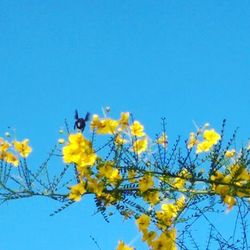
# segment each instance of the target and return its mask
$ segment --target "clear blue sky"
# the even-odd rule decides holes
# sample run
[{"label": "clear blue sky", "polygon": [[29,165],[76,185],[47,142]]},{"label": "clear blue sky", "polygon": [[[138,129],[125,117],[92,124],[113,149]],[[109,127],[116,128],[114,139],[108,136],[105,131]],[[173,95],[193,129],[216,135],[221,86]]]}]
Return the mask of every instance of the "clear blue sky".
[{"label": "clear blue sky", "polygon": [[[246,142],[250,134],[250,118],[249,114],[250,92],[250,4],[248,0],[176,1],[172,0],[160,1],[112,1],[21,0],[0,0],[0,85],[1,89],[0,106],[1,115],[0,124],[0,131],[2,135],[9,126],[16,128],[19,139],[29,137],[34,150],[30,161],[39,164],[58,138],[58,130],[66,117],[73,125],[73,113],[76,107],[81,114],[88,111],[92,113],[101,112],[101,107],[109,105],[112,109],[112,113],[116,116],[122,111],[131,111],[137,119],[143,122],[148,133],[153,136],[160,128],[160,118],[166,115],[168,123],[167,129],[171,141],[179,134],[184,138],[193,128],[193,119],[200,125],[208,121],[217,129],[225,117],[228,121],[228,134],[239,125],[238,140]],[[93,209],[93,202],[89,198],[52,218],[47,215],[58,206],[52,201],[33,199],[10,202],[0,208],[0,250],[98,250],[89,235],[93,235],[104,250],[114,249],[118,239],[123,239],[127,242],[134,238],[137,232],[133,223],[123,223],[116,216],[109,226],[98,216],[91,216]]]}]

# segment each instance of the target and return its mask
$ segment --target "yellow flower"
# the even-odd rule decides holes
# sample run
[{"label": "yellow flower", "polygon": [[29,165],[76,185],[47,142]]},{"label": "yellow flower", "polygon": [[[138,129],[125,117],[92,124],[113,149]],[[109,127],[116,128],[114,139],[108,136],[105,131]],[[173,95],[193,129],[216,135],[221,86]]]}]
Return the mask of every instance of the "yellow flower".
[{"label": "yellow flower", "polygon": [[185,185],[185,181],[186,183],[185,179],[177,177],[177,179],[176,177],[172,186],[178,189],[180,189],[184,187]]},{"label": "yellow flower", "polygon": [[163,203],[160,211],[156,211],[156,217],[158,221],[157,225],[159,229],[164,230],[167,228],[165,227],[170,227],[173,223],[174,219],[178,216],[179,211],[180,211],[184,208],[185,204],[185,196],[181,196],[178,200],[175,201],[175,203]]},{"label": "yellow flower", "polygon": [[157,226],[160,230],[165,230],[166,228],[171,226],[173,221],[174,216],[173,218],[172,214],[169,214],[165,212],[163,210],[157,211],[156,210]]},{"label": "yellow flower", "polygon": [[143,133],[144,127],[144,126],[139,123],[141,122],[137,121],[133,121],[135,122],[130,126],[131,132],[132,135],[134,136],[141,137],[145,135],[144,131]]},{"label": "yellow flower", "polygon": [[8,152],[6,151],[10,148],[10,144],[6,141],[1,138],[0,139],[0,151],[1,153]]},{"label": "yellow flower", "polygon": [[[222,183],[222,184],[213,183],[212,188],[212,189],[224,199],[226,199],[224,202],[230,205],[230,202],[234,203],[234,200],[227,196],[231,190],[233,192],[238,196],[242,198],[242,197],[249,196],[249,190],[247,186],[250,180],[250,174],[248,170],[243,166],[238,164],[235,164],[229,167],[228,166],[229,173],[225,174],[222,173],[218,171],[213,175],[211,176],[211,180],[214,181],[218,181]],[[228,185],[226,184],[231,184],[232,182],[235,186]]]},{"label": "yellow flower", "polygon": [[87,141],[82,134],[83,133],[77,133],[73,134],[70,134],[68,138],[70,144],[79,146],[79,147],[83,146],[81,147],[86,147]]},{"label": "yellow flower", "polygon": [[109,174],[111,174],[107,177],[112,184],[114,184],[118,181],[122,179],[122,178],[119,173],[119,170],[115,168],[113,168],[113,169],[109,171]]},{"label": "yellow flower", "polygon": [[63,147],[63,152],[62,150],[63,155],[63,159],[65,163],[78,163],[80,161],[81,155],[80,149],[75,145],[68,144],[67,146]]},{"label": "yellow flower", "polygon": [[105,163],[99,167],[99,172],[98,176],[101,177],[105,177],[107,178],[112,171],[113,169],[112,164],[114,163],[110,162],[107,162]]},{"label": "yellow flower", "polygon": [[195,133],[191,132],[189,137],[188,146],[187,145],[188,149],[194,148],[193,147],[198,144],[197,135],[196,137]]},{"label": "yellow flower", "polygon": [[187,180],[190,175],[187,169],[184,168],[180,173],[179,176],[181,177],[178,177],[174,178],[174,182],[173,185],[172,183],[173,187],[180,189],[184,187]]},{"label": "yellow flower", "polygon": [[104,202],[105,207],[106,206],[116,203],[119,198],[114,196],[114,195],[107,193],[109,194],[105,193],[102,193],[101,197]]},{"label": "yellow flower", "polygon": [[117,128],[119,124],[118,121],[107,118],[102,120],[101,119],[101,124],[98,128],[96,132],[100,134],[114,134],[116,129]]},{"label": "yellow flower", "polygon": [[130,113],[128,112],[124,112],[120,114],[122,115],[121,116],[119,122],[119,123],[122,129],[124,129],[128,127],[129,125],[129,119]]},{"label": "yellow flower", "polygon": [[220,133],[219,135],[214,129],[209,129],[211,130],[206,130],[203,132],[203,136],[204,140],[205,140],[214,145],[218,143],[217,142],[221,139]]},{"label": "yellow flower", "polygon": [[96,179],[92,179],[92,178],[88,180],[87,184],[88,184],[87,186],[88,190],[89,190],[94,193],[98,196],[101,196],[104,188],[104,184],[102,182],[98,182]]},{"label": "yellow flower", "polygon": [[91,152],[92,153],[82,154],[80,161],[79,160],[78,165],[83,167],[86,166],[90,166],[94,165],[95,162],[97,157],[95,153]]},{"label": "yellow flower", "polygon": [[98,115],[93,115],[93,116],[91,124],[91,128],[96,130],[96,133],[99,134],[114,134],[117,127],[118,127],[119,123],[118,121],[114,120],[113,120],[109,118],[100,119]]},{"label": "yellow flower", "polygon": [[118,250],[134,250],[134,248],[132,247],[130,247],[126,245],[125,244],[123,241],[119,241],[118,244],[117,248],[115,249]]},{"label": "yellow flower", "polygon": [[246,168],[246,167],[238,165],[239,164],[236,164],[232,165],[229,169],[231,174],[235,179],[236,177],[236,180],[246,181],[246,182],[250,181],[250,174]]},{"label": "yellow flower", "polygon": [[75,185],[70,188],[71,189],[69,194],[68,198],[75,201],[79,201],[81,200],[81,196],[85,193],[86,193],[85,184],[81,182],[82,183],[79,183]]},{"label": "yellow flower", "polygon": [[84,137],[81,133],[78,133],[74,134],[70,134],[68,139],[69,143],[65,146],[63,148],[63,159],[65,163],[74,163],[79,165],[80,166],[92,166],[95,162],[97,157],[93,150],[91,142],[90,142],[86,139]]},{"label": "yellow flower", "polygon": [[114,184],[118,181],[121,180],[122,177],[120,176],[119,171],[117,168],[113,168],[112,165],[112,163],[108,162],[107,163],[100,167],[99,168],[99,174],[101,177],[105,177],[113,184]]},{"label": "yellow flower", "polygon": [[115,137],[114,141],[117,146],[120,146],[126,143],[128,141],[122,137],[120,136],[122,135],[117,134]]},{"label": "yellow flower", "polygon": [[178,209],[179,210],[183,209],[185,205],[185,197],[183,194],[175,203]]},{"label": "yellow flower", "polygon": [[192,148],[195,145],[197,145],[196,153],[198,154],[204,152],[208,152],[214,145],[218,143],[218,142],[221,138],[220,134],[219,134],[213,129],[205,129],[203,133],[203,139],[205,139],[201,142],[198,141],[196,137],[198,137],[193,133],[191,133],[190,136],[188,146],[188,148]]},{"label": "yellow flower", "polygon": [[76,166],[77,170],[77,171],[79,175],[80,179],[86,178],[88,181],[90,177],[91,179],[91,173],[92,175],[90,167],[84,166],[85,165],[80,166],[82,165],[78,165]]},{"label": "yellow flower", "polygon": [[157,144],[158,144],[165,148],[167,147],[168,143],[167,139],[168,139],[167,135],[165,133],[161,133],[163,134],[157,139]]},{"label": "yellow flower", "polygon": [[227,158],[231,158],[235,155],[236,151],[233,149],[231,150],[227,150],[225,154],[225,155]]},{"label": "yellow flower", "polygon": [[145,175],[139,180],[139,184],[138,187],[141,192],[145,192],[146,191],[154,186],[154,182],[152,176],[145,174],[147,175]]},{"label": "yellow flower", "polygon": [[150,217],[148,215],[144,214],[142,214],[136,221],[136,223],[140,231],[144,231],[147,230],[148,226],[149,228],[150,221]]},{"label": "yellow flower", "polygon": [[216,171],[214,175],[211,176],[211,179],[212,181],[219,180],[219,181],[223,179],[224,178],[224,174],[219,171]]},{"label": "yellow flower", "polygon": [[226,195],[223,200],[224,203],[228,205],[228,209],[231,210],[232,208],[236,203],[236,201],[234,197],[227,195]]},{"label": "yellow flower", "polygon": [[203,152],[207,152],[212,148],[213,144],[211,144],[211,143],[207,141],[204,141],[200,143],[197,145],[196,153],[198,154]]},{"label": "yellow flower", "polygon": [[228,185],[216,185],[214,189],[216,193],[222,195],[220,196],[224,196],[229,192],[229,188],[230,189]]},{"label": "yellow flower", "polygon": [[176,230],[174,228],[169,231],[162,233],[159,238],[152,242],[152,250],[177,250],[175,241],[176,237]]},{"label": "yellow flower", "polygon": [[157,236],[156,232],[152,231],[151,231],[143,230],[145,231],[141,231],[143,232],[143,236],[142,241],[146,241],[149,246],[151,246],[153,241],[156,237]]},{"label": "yellow flower", "polygon": [[167,204],[162,204],[161,208],[164,213],[168,214],[168,216],[173,218],[177,216],[178,208],[178,207],[174,205],[176,204],[169,203]]},{"label": "yellow flower", "polygon": [[15,166],[16,167],[19,165],[19,161],[17,157],[12,153],[10,152],[6,152],[5,155],[4,159],[6,162],[11,164]]},{"label": "yellow flower", "polygon": [[152,192],[147,192],[143,197],[143,199],[147,201],[150,205],[157,205],[155,204],[159,203],[160,200],[159,193],[158,191],[150,191]]},{"label": "yellow flower", "polygon": [[152,243],[152,250],[163,250],[170,249],[168,245],[167,247],[167,239],[165,235],[166,234],[161,234],[161,236],[154,241]]},{"label": "yellow flower", "polygon": [[249,188],[247,189],[248,188],[244,188],[242,189],[238,189],[242,191],[237,191],[236,193],[238,197],[242,198],[248,196],[249,198],[250,194],[250,189]]},{"label": "yellow flower", "polygon": [[30,140],[26,139],[20,142],[18,141],[15,141],[13,142],[14,148],[21,156],[22,157],[26,158],[27,157],[28,157],[32,150],[32,148],[28,145],[29,141]]},{"label": "yellow flower", "polygon": [[147,150],[148,142],[146,137],[142,139],[136,139],[138,140],[134,141],[133,146],[133,151],[139,155],[140,154],[146,151]]},{"label": "yellow flower", "polygon": [[128,178],[131,183],[134,183],[135,182],[136,172],[135,170],[129,170],[128,173]]},{"label": "yellow flower", "polygon": [[91,124],[90,125],[92,130],[97,129],[100,124],[100,120],[98,115],[94,114],[92,118]]}]

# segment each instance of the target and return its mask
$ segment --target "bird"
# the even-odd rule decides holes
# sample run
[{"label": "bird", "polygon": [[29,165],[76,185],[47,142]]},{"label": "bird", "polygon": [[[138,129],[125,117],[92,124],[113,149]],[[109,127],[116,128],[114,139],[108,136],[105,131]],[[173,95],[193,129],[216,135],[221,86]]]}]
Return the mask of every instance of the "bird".
[{"label": "bird", "polygon": [[75,118],[74,116],[75,120],[74,129],[76,129],[76,128],[80,130],[82,131],[80,132],[83,132],[85,128],[87,120],[88,121],[89,121],[90,115],[90,113],[88,112],[86,113],[85,118],[80,118],[78,114],[78,112],[79,111],[75,110]]}]

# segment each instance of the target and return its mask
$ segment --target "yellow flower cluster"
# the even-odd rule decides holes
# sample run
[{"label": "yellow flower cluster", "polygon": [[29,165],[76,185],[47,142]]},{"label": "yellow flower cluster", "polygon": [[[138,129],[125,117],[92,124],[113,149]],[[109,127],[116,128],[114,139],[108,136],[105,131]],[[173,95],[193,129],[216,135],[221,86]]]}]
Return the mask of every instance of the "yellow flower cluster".
[{"label": "yellow flower cluster", "polygon": [[80,201],[83,195],[87,193],[90,194],[95,194],[98,199],[103,201],[103,205],[107,206],[118,200],[120,198],[107,191],[107,186],[113,185],[115,186],[121,178],[120,174],[118,169],[113,168],[113,163],[111,162],[98,163],[98,160],[96,163],[97,167],[91,166],[82,166],[76,165],[79,183],[70,187],[70,192],[68,198],[74,201]]},{"label": "yellow flower cluster", "polygon": [[27,139],[20,141],[15,140],[11,142],[7,142],[9,141],[2,139],[4,138],[0,138],[0,160],[5,162],[11,164],[16,167],[19,165],[19,160],[16,154],[18,154],[23,158],[27,158],[31,152],[33,150],[32,149],[29,145],[29,140]]},{"label": "yellow flower cluster", "polygon": [[128,178],[129,182],[134,183],[137,181],[135,179],[136,175],[136,171],[134,170],[128,170]]},{"label": "yellow flower cluster", "polygon": [[133,151],[137,153],[139,156],[143,151],[144,153],[147,149],[148,145],[148,141],[146,137],[144,138],[135,140],[133,144]]},{"label": "yellow flower cluster", "polygon": [[[89,168],[95,164],[97,157],[92,147],[92,146],[91,142],[86,139],[81,133],[78,133],[74,134],[70,134],[68,138],[68,143],[64,146],[62,151],[63,153],[63,158],[64,162],[68,164],[73,162],[76,166],[79,176],[81,182],[71,187],[70,190],[69,199],[71,199],[75,201],[79,201],[84,193],[87,192],[85,181],[84,182],[83,177],[87,177],[91,184],[91,172]],[[97,184],[96,182],[96,186],[98,186]]]},{"label": "yellow flower cluster", "polygon": [[225,152],[225,156],[228,158],[230,158],[234,157],[236,153],[235,149],[231,149],[233,150],[228,150]]},{"label": "yellow flower cluster", "polygon": [[[136,139],[133,141],[132,150],[139,155],[147,150],[148,146],[148,140],[144,131],[144,126],[138,121],[134,121],[132,125],[130,126],[131,134],[131,135],[135,136]],[[137,138],[140,137],[142,138]]]},{"label": "yellow flower cluster", "polygon": [[92,166],[95,162],[97,157],[92,147],[91,142],[86,139],[81,133],[77,133],[75,134],[70,134],[68,139],[68,143],[63,149],[63,158],[65,163],[73,163],[77,164],[77,166],[81,167],[85,167]]},{"label": "yellow flower cluster", "polygon": [[21,157],[26,158],[28,157],[32,150],[32,148],[28,145],[30,140],[26,139],[22,141],[13,141],[13,143],[15,151],[19,153]]},{"label": "yellow flower cluster", "polygon": [[64,162],[68,164],[72,163],[75,164],[78,174],[79,183],[70,187],[70,192],[68,198],[75,201],[80,201],[82,196],[86,193],[93,193],[99,197],[100,199],[104,199],[105,203],[109,204],[115,201],[115,199],[112,195],[103,193],[103,191],[106,185],[110,184],[114,186],[119,182],[122,178],[118,169],[114,167],[113,162],[106,161],[97,164],[96,171],[91,171],[97,161],[97,156],[92,147],[91,142],[86,139],[80,132],[75,134],[70,134],[68,138],[68,143],[62,148]]},{"label": "yellow flower cluster", "polygon": [[[93,132],[99,135],[109,135],[112,139],[99,148],[105,151],[106,146],[110,146],[110,153],[104,159],[98,156],[90,141],[80,132],[69,134],[68,139],[60,138],[57,143],[63,145],[62,152],[64,164],[73,164],[75,171],[75,178],[77,183],[69,187],[68,199],[77,202],[86,194],[94,194],[98,208],[105,208],[112,205],[126,218],[135,217],[137,226],[142,235],[142,240],[147,243],[151,250],[177,250],[175,225],[182,220],[179,220],[183,210],[190,207],[182,193],[187,193],[190,200],[197,195],[209,195],[219,196],[230,210],[237,202],[237,198],[250,198],[250,181],[249,160],[244,158],[245,154],[250,148],[250,144],[238,154],[235,149],[222,151],[217,149],[218,156],[217,158],[212,154],[202,158],[211,160],[217,166],[226,168],[223,172],[218,170],[211,175],[203,175],[203,170],[199,169],[201,165],[189,155],[190,150],[187,157],[188,161],[182,161],[181,151],[175,146],[170,156],[169,161],[165,162],[165,150],[168,145],[168,137],[164,131],[152,142],[144,131],[144,126],[137,120],[130,119],[130,113],[124,111],[117,120],[107,117],[108,111],[103,119],[97,115],[93,115],[90,126]],[[0,160],[3,166],[10,164],[14,166],[23,166],[19,158],[27,158],[32,150],[27,139],[20,141],[14,140],[10,142],[0,137]],[[196,133],[191,132],[187,145],[188,149],[195,148],[196,154],[211,151],[221,138],[220,134],[206,124],[203,128],[199,128]],[[119,240],[117,250],[133,250],[134,248]],[[149,207],[148,214],[143,214],[137,219],[138,213],[145,211],[145,207]],[[180,197],[180,198],[161,200],[170,193],[170,197]],[[154,151],[153,147],[149,149],[152,145],[157,145],[158,153]],[[10,133],[6,133],[5,138],[10,137]],[[156,230],[150,230],[153,224]],[[211,173],[212,167],[206,172]],[[177,161],[180,167],[177,171],[177,165]],[[26,185],[32,189],[33,185]],[[128,196],[134,197],[131,201]],[[64,134],[62,129],[59,134]],[[200,156],[195,154],[196,159]]]},{"label": "yellow flower cluster", "polygon": [[139,121],[134,121],[134,123],[130,126],[131,132],[132,135],[138,137],[146,136],[145,135],[144,130],[144,126],[142,124],[141,125]]},{"label": "yellow flower cluster", "polygon": [[181,177],[179,177],[173,178],[173,182],[172,186],[175,188],[180,189],[184,187],[189,177],[190,179],[191,175],[185,167],[184,170],[183,168],[179,174],[177,175]]},{"label": "yellow flower cluster", "polygon": [[160,199],[160,192],[158,191],[154,191],[156,190],[152,191],[146,192],[143,194],[143,199],[147,202],[152,206],[153,206],[159,203]]},{"label": "yellow flower cluster", "polygon": [[205,129],[202,134],[202,140],[200,141],[198,137],[199,137],[199,134],[197,132],[196,134],[192,132],[190,135],[187,147],[189,148],[189,149],[194,147],[195,145],[196,147],[196,152],[197,154],[210,151],[213,146],[217,144],[221,137],[214,129]]},{"label": "yellow flower cluster", "polygon": [[69,195],[69,199],[76,201],[80,201],[80,200],[82,196],[86,191],[84,183],[80,182],[82,183],[79,183],[71,187],[71,190]]},{"label": "yellow flower cluster", "polygon": [[122,135],[118,134],[115,136],[114,143],[115,141],[115,145],[120,146],[121,146],[128,142],[124,137],[125,136],[120,136]]},{"label": "yellow flower cluster", "polygon": [[154,186],[154,181],[152,176],[147,174],[145,174],[139,181],[139,185],[138,187],[141,192],[145,192],[146,191]]},{"label": "yellow flower cluster", "polygon": [[111,162],[106,162],[106,163],[100,166],[99,167],[99,171],[98,176],[101,177],[105,177],[108,181],[109,179],[109,183],[114,184],[115,184],[120,180],[123,178],[121,176],[118,169],[113,167],[113,163]]},{"label": "yellow flower cluster", "polygon": [[149,216],[145,214],[142,214],[136,221],[137,226],[139,230],[142,234],[142,240],[147,243],[151,250],[167,250],[165,249],[171,250],[175,250],[177,249],[175,241],[176,239],[176,232],[175,228],[167,229],[165,230],[158,236],[156,232],[151,230],[150,232],[149,228],[151,221],[151,220]]},{"label": "yellow flower cluster", "polygon": [[[126,191],[136,193],[136,197],[141,198],[154,210],[155,220],[151,221],[150,215],[142,214],[136,221],[139,231],[142,232],[142,240],[145,241],[152,250],[166,250],[164,249],[176,250],[176,230],[174,226],[181,213],[185,208],[186,204],[184,195],[174,201],[167,201],[158,208],[162,198],[160,186],[160,182],[164,182],[167,190],[175,192],[177,194],[188,192],[188,183],[192,181],[196,182],[203,181],[199,174],[197,176],[190,170],[184,167],[178,172],[174,172],[170,174],[166,172],[162,173],[151,172],[152,168],[142,169],[132,166],[116,166],[121,163],[116,159],[112,160],[108,157],[104,160],[96,155],[91,143],[81,133],[69,134],[68,141],[63,148],[63,158],[65,163],[72,163],[76,166],[78,183],[70,187],[68,198],[74,201],[79,201],[84,194],[94,194],[103,206],[115,205],[123,199]],[[141,156],[140,159],[147,166],[148,161],[150,166],[152,161],[148,153],[146,159],[142,153],[148,150],[149,139],[144,131],[144,127],[139,121],[129,122],[130,114],[127,112],[123,112],[118,120],[115,120],[107,117],[101,118],[97,115],[93,115],[90,127],[96,134],[112,136],[114,148],[119,152],[124,149]],[[218,171],[204,182],[212,184],[210,190],[206,190],[202,189],[200,193],[216,194],[220,196],[225,204],[231,209],[236,203],[236,197],[250,197],[250,191],[249,186],[250,178],[250,174],[248,170],[239,164],[235,164],[226,169],[225,173]],[[187,147],[190,149],[195,147],[196,155],[205,152],[209,152],[219,141],[222,137],[213,129],[209,129],[206,124],[202,129],[198,129],[197,133],[190,133],[190,135]],[[168,137],[164,131],[153,143],[167,149],[168,141]],[[236,152],[234,149],[223,152],[226,162],[231,162],[231,158],[235,156]],[[133,248],[120,241],[117,246],[117,250],[132,250]],[[120,211],[126,218],[135,216],[134,211]],[[153,231],[149,229],[153,221],[157,230]],[[191,190],[195,194],[196,190]],[[123,148],[125,144],[129,145]]]},{"label": "yellow flower cluster", "polygon": [[138,184],[138,189],[140,190],[142,198],[149,204],[152,206],[154,206],[159,203],[160,199],[160,192],[157,190],[152,190],[155,188],[157,189],[156,185],[155,187],[154,179],[152,175],[146,173],[141,177],[137,178],[137,172],[134,170],[128,170],[127,175],[128,173],[128,178],[129,182]]},{"label": "yellow flower cluster", "polygon": [[245,167],[238,164],[233,164],[232,166],[228,167],[226,174],[219,171],[218,171],[213,175],[209,178],[213,181],[212,188],[212,190],[216,193],[220,195],[224,203],[227,204],[229,209],[231,209],[236,203],[236,198],[237,196],[241,198],[250,196],[250,190],[249,186],[250,180],[250,173]]},{"label": "yellow flower cluster", "polygon": [[125,130],[129,127],[129,113],[127,112],[122,112],[121,115],[120,120],[116,120],[109,118],[100,118],[98,115],[94,114],[91,122],[91,129],[96,131],[97,134],[115,134],[120,131]]},{"label": "yellow flower cluster", "polygon": [[111,119],[109,118],[100,119],[98,115],[94,115],[91,124],[91,128],[96,130],[96,133],[99,134],[115,134],[115,132],[119,124],[119,122]]},{"label": "yellow flower cluster", "polygon": [[124,241],[120,241],[119,240],[118,245],[116,249],[117,250],[134,250],[134,248],[132,247],[130,247],[123,242]]},{"label": "yellow flower cluster", "polygon": [[[144,127],[139,121],[135,121],[130,126],[129,120],[130,116],[129,112],[122,112],[119,120],[115,120],[110,118],[101,118],[95,114],[92,119],[91,124],[91,129],[95,131],[97,134],[101,134],[105,135],[110,134],[115,136],[114,142],[118,147],[130,141],[132,141],[132,149],[135,153],[139,155],[147,150],[148,146],[148,140],[144,131]],[[132,136],[134,137],[133,141],[131,137]],[[160,143],[164,143],[163,141]]]},{"label": "yellow flower cluster", "polygon": [[176,230],[177,229],[173,228],[169,230],[168,230],[165,232],[161,233],[161,235],[153,241],[152,242],[152,246],[151,244],[152,250],[167,250],[165,249],[173,250],[177,250],[176,243],[175,244],[176,236]]},{"label": "yellow flower cluster", "polygon": [[156,211],[156,216],[158,220],[157,227],[162,230],[165,230],[165,228],[169,228],[173,223],[178,214],[185,206],[185,198],[186,197],[182,196],[174,203],[168,203],[162,204],[161,209],[160,211]]},{"label": "yellow flower cluster", "polygon": [[[77,167],[77,168],[79,175],[80,182],[77,184],[70,187],[70,192],[68,196],[68,198],[74,201],[80,201],[83,195],[87,193],[91,193],[96,195],[99,199],[102,199],[105,203],[107,206],[116,200],[117,199],[110,194],[105,193],[104,190],[107,184],[111,182],[106,183],[103,177],[107,178],[105,174],[105,176],[100,176],[94,175],[92,174],[90,169],[86,167],[82,170],[82,168]],[[115,178],[113,175],[112,180],[113,184],[115,182]],[[106,180],[110,181],[110,179]]]},{"label": "yellow flower cluster", "polygon": [[[104,184],[103,182],[99,181],[96,179],[90,177],[86,180],[82,179],[80,183],[77,184],[70,187],[70,192],[68,196],[68,198],[74,201],[80,201],[83,195],[88,192],[96,194],[98,197],[102,197],[104,198],[105,194],[103,194]],[[112,197],[105,197],[109,200],[110,203],[115,200],[111,200]]]}]

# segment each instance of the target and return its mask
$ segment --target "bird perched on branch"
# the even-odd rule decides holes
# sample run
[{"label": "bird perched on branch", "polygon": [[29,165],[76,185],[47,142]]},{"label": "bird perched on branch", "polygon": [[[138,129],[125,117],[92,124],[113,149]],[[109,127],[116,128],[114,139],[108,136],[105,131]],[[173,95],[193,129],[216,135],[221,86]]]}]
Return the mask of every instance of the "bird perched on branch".
[{"label": "bird perched on branch", "polygon": [[82,133],[86,125],[86,122],[89,121],[90,115],[90,113],[88,112],[86,113],[85,118],[80,118],[78,114],[78,112],[79,111],[75,110],[75,120],[74,129],[76,129],[76,128],[80,130],[81,130]]}]

